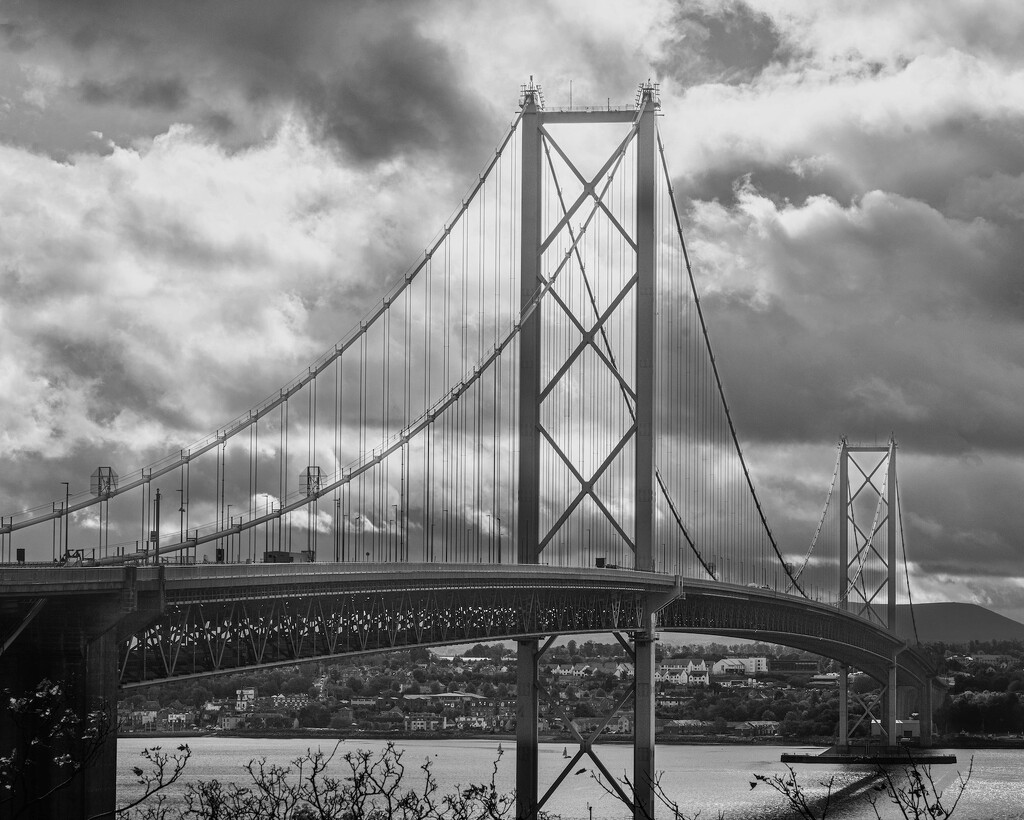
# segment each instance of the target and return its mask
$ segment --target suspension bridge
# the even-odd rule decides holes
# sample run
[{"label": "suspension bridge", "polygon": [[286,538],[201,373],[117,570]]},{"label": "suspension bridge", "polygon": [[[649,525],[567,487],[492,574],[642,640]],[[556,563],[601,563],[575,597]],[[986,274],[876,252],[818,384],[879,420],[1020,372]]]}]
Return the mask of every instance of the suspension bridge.
[{"label": "suspension bridge", "polygon": [[[594,735],[577,735],[578,750],[553,782],[540,783],[537,751],[540,698],[553,700],[538,682],[538,662],[558,634],[611,632],[628,648],[636,673],[629,695],[635,716],[633,793],[621,795],[641,818],[654,814],[654,644],[657,630],[756,638],[822,654],[878,679],[884,691],[852,721],[845,675],[840,675],[840,750],[866,717],[877,717],[894,745],[898,711],[920,711],[924,742],[931,736],[932,669],[924,655],[896,633],[896,606],[909,598],[896,469],[896,444],[862,447],[842,441],[821,517],[807,545],[780,544],[773,536],[744,455],[711,345],[658,127],[658,87],[645,82],[628,106],[549,108],[533,79],[521,91],[519,112],[473,187],[418,260],[344,338],[281,389],[209,435],[131,473],[98,464],[87,484],[69,480],[62,497],[0,518],[0,682],[21,692],[45,678],[65,680],[79,713],[111,708],[121,687],[406,647],[505,638],[517,641],[517,817],[532,818],[583,756],[605,772]],[[115,749],[109,742],[91,764],[93,772],[49,800],[45,817],[91,816],[113,809]],[[34,775],[44,787],[59,776],[41,764]],[[7,754],[15,734],[4,729]]]}]

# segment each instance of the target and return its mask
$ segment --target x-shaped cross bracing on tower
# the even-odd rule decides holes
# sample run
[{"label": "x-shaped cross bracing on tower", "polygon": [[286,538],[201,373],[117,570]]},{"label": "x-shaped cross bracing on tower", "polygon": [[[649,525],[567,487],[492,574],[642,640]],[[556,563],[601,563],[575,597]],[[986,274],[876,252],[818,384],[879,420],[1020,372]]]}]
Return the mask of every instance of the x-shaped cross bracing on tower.
[{"label": "x-shaped cross bracing on tower", "polygon": [[[891,440],[886,446],[851,446],[844,440],[841,444],[840,483],[840,574],[839,583],[840,605],[861,617],[877,621],[892,630],[896,629],[896,566],[898,514],[896,500],[896,442]],[[865,523],[866,515],[870,513],[870,524]],[[878,610],[884,605],[884,617]]]},{"label": "x-shaped cross bracing on tower", "polygon": [[[536,88],[523,89],[522,300],[560,275],[564,281],[549,290],[550,301],[563,314],[575,339],[550,339],[539,310],[524,323],[521,333],[520,386],[520,452],[519,561],[531,564],[564,533],[566,525],[588,500],[634,557],[636,568],[653,569],[650,546],[652,523],[655,310],[654,203],[657,139],[653,120],[658,106],[656,88],[649,86],[635,111],[544,112]],[[578,427],[594,419],[594,406],[569,405],[588,356],[596,361],[586,377],[605,381],[605,400],[616,403],[593,428],[606,428],[605,451],[600,455],[573,447],[573,431],[561,421],[573,413]],[[629,126],[592,174],[586,174],[553,131],[553,126],[576,123],[594,124],[623,123]],[[544,522],[541,501],[558,482],[575,487],[557,513]],[[610,227],[602,241],[604,253],[586,260],[582,240],[599,217]],[[621,195],[625,184],[629,186],[629,207],[617,209],[610,200]],[[541,372],[541,348],[548,362],[555,351],[550,377]],[[571,204],[566,205],[566,184],[580,188]],[[608,498],[613,492],[621,497],[624,490],[633,496],[624,505]],[[624,469],[624,452],[633,447],[633,469]],[[572,222],[590,201],[590,207],[577,230]],[[559,260],[552,274],[545,274],[548,257]],[[545,201],[558,208],[555,219],[545,212]],[[568,183],[559,174],[556,158],[568,172]],[[625,338],[620,323],[636,329]],[[623,225],[634,220],[633,233]]]}]

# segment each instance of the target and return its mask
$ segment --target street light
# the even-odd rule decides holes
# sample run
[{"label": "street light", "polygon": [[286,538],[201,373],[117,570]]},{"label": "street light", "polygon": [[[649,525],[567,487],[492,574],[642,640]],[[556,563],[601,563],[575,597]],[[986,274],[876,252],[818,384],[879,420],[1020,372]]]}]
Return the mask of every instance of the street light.
[{"label": "street light", "polygon": [[502,554],[501,531],[501,519],[498,517],[494,517],[498,524],[497,551],[497,563],[500,564],[502,563]]},{"label": "street light", "polygon": [[339,495],[335,500],[334,536],[335,534],[334,543],[334,558],[335,562],[340,562],[340,528],[342,523],[341,514],[341,499]]},{"label": "street light", "polygon": [[402,546],[401,527],[399,517],[399,505],[395,504],[391,505],[395,512],[396,546],[396,561],[401,559]]},{"label": "street light", "polygon": [[[183,544],[186,539],[185,535],[184,516],[185,510],[184,489],[183,487],[175,491],[179,493],[180,499],[179,510],[179,544]],[[178,555],[179,563],[182,563],[182,550],[178,550]]]},{"label": "street light", "polygon": [[442,512],[444,517],[444,526],[443,530],[444,542],[444,555],[446,563],[449,559],[448,523],[448,510],[443,508]]},{"label": "street light", "polygon": [[346,551],[346,544],[349,513],[344,513],[342,517],[341,534],[341,561],[345,561]]},{"label": "street light", "polygon": [[[356,524],[361,521],[362,516],[358,515],[351,519],[355,539]],[[343,541],[342,556],[342,561],[346,560],[347,551]],[[353,560],[358,563],[358,555],[354,546],[353,553]],[[343,529],[343,538],[346,538],[347,524]],[[346,519],[350,517],[349,512],[344,515]]]},{"label": "street light", "polygon": [[161,563],[159,555],[160,533],[161,497],[161,489],[157,488],[155,499],[155,525],[152,536],[154,551],[154,564]]},{"label": "street light", "polygon": [[[233,548],[233,541],[229,531],[226,555],[229,564],[231,561],[231,552]],[[226,505],[228,522],[228,530],[230,530],[231,524],[231,516],[230,512],[233,505],[231,504]]]},{"label": "street light", "polygon": [[63,554],[66,556],[68,552],[68,536],[70,519],[68,510],[69,506],[70,491],[69,486],[69,482],[61,482],[65,487],[65,502],[63,520],[64,518],[63,547]]},{"label": "street light", "polygon": [[265,492],[260,494],[265,500],[265,515],[267,518],[265,529],[265,552],[271,551],[272,545],[272,530],[269,518],[272,511],[271,506],[271,495]]}]

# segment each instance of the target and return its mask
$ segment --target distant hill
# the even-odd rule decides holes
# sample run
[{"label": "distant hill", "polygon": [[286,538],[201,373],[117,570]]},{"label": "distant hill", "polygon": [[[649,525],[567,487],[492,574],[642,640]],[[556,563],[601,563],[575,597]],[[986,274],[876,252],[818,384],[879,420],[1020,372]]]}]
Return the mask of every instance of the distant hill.
[{"label": "distant hill", "polygon": [[[979,605],[967,603],[945,602],[914,604],[913,613],[916,622],[918,639],[923,642],[967,643],[971,641],[1010,640],[1024,641],[1024,624],[993,612]],[[899,635],[912,639],[914,635],[909,605],[899,605],[897,612],[897,624]]]}]

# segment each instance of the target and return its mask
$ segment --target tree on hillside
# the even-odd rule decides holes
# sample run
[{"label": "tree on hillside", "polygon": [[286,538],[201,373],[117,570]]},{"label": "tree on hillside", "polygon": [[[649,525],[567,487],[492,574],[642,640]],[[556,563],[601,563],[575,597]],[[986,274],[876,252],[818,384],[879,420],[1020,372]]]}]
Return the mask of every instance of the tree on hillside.
[{"label": "tree on hillside", "polygon": [[309,728],[323,728],[328,726],[331,719],[331,712],[325,707],[318,703],[311,703],[302,707],[298,713],[298,719],[300,727]]},{"label": "tree on hillside", "polygon": [[313,683],[312,677],[303,674],[299,674],[287,679],[282,683],[281,690],[282,694],[302,694],[307,693]]}]

